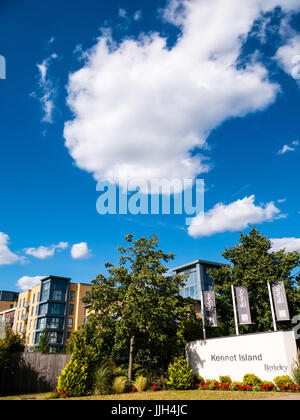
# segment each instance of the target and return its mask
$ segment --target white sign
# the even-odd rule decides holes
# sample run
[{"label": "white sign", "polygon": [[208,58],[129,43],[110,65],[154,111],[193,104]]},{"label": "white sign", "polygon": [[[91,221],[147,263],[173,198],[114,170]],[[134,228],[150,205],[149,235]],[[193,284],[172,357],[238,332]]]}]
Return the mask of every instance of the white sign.
[{"label": "white sign", "polygon": [[220,376],[229,375],[233,381],[242,381],[245,374],[249,373],[254,374],[262,380],[269,381],[273,381],[276,376],[287,375],[292,376],[292,368],[297,358],[297,350],[295,338],[293,331],[280,331],[276,332],[252,334],[204,340],[189,342],[186,347],[186,354],[189,365],[195,373],[200,375],[205,379],[214,379],[218,380]]}]

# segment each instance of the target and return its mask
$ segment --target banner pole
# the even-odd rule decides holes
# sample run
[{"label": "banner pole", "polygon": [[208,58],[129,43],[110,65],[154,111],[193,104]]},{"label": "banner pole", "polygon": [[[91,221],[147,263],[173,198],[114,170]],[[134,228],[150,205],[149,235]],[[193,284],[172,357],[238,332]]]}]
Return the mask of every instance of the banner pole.
[{"label": "banner pole", "polygon": [[234,316],[235,322],[236,334],[238,337],[239,333],[238,322],[237,313],[235,297],[234,287],[235,286],[231,285],[232,297],[233,302]]},{"label": "banner pole", "polygon": [[271,289],[270,284],[271,283],[267,282],[268,287],[269,297],[271,309],[272,316],[274,329],[275,333],[277,331],[277,327],[275,315],[273,300],[272,293]]},{"label": "banner pole", "polygon": [[202,303],[201,301],[202,322],[203,336],[203,340],[206,340],[206,336],[205,321],[205,315],[204,298],[204,293],[202,289],[201,293]]}]

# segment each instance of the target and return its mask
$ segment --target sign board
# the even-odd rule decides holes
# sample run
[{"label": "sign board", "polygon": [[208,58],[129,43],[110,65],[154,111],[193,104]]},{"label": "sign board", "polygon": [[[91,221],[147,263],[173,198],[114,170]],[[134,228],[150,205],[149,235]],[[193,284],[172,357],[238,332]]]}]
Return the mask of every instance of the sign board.
[{"label": "sign board", "polygon": [[277,331],[279,332],[262,333],[195,341],[187,343],[186,350],[186,355],[190,368],[192,368],[195,374],[201,375],[205,379],[214,379],[218,380],[220,376],[229,375],[233,381],[242,381],[245,374],[250,373],[254,374],[262,380],[269,381],[273,381],[276,376],[287,375],[292,376],[292,369],[297,357],[297,350],[295,338],[293,331]]},{"label": "sign board", "polygon": [[247,287],[239,286],[240,287],[235,287],[235,292],[237,304],[239,321],[239,324],[243,325],[252,323],[249,303],[248,292]]},{"label": "sign board", "polygon": [[289,310],[288,307],[284,283],[281,281],[273,284],[271,285],[272,289],[273,301],[275,309],[276,317],[277,321],[285,321],[290,320]]},{"label": "sign board", "polygon": [[217,325],[217,315],[216,310],[215,295],[214,291],[205,291],[203,292],[204,298],[204,307],[205,325],[208,327],[216,327]]}]

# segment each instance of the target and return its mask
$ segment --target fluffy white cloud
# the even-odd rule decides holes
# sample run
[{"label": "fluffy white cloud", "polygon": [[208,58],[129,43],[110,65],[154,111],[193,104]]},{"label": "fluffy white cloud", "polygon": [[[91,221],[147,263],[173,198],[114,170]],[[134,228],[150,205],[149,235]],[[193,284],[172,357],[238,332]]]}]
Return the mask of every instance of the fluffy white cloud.
[{"label": "fluffy white cloud", "polygon": [[41,279],[42,279],[46,276],[22,276],[17,282],[17,286],[20,290],[24,291],[28,290],[37,285],[40,283]]},{"label": "fluffy white cloud", "polygon": [[25,251],[27,255],[30,255],[35,257],[39,259],[44,259],[53,256],[56,250],[63,250],[67,248],[69,243],[65,242],[61,242],[59,243],[60,244],[48,246],[50,247],[41,246],[37,248],[29,248]]},{"label": "fluffy white cloud", "polygon": [[10,239],[8,235],[2,232],[0,232],[0,266],[3,265],[8,265],[13,264],[18,262],[22,262],[24,258],[19,256],[11,251],[8,246],[9,241]]},{"label": "fluffy white cloud", "polygon": [[300,238],[290,237],[287,237],[283,238],[273,238],[271,239],[272,245],[271,251],[275,251],[274,252],[284,249],[288,252],[293,251],[299,251],[300,253]]},{"label": "fluffy white cloud", "polygon": [[86,54],[87,58],[84,67],[69,76],[67,102],[74,114],[74,120],[66,122],[64,131],[65,143],[77,166],[93,174],[95,180],[104,179],[118,182],[121,177],[150,179],[155,178],[191,178],[210,169],[198,151],[206,147],[206,141],[211,131],[230,117],[242,117],[249,113],[263,110],[275,100],[279,86],[269,81],[267,70],[255,57],[244,67],[237,67],[236,63],[243,44],[254,23],[264,12],[271,11],[277,6],[282,6],[284,12],[300,9],[299,0],[244,0],[242,6],[240,0],[172,0],[163,12],[164,19],[180,27],[182,34],[173,48],[167,48],[166,39],[156,33],[144,34],[138,39],[126,39],[119,44],[115,44],[108,31],[104,31],[95,44]]},{"label": "fluffy white cloud", "polygon": [[280,210],[271,202],[260,206],[255,204],[255,196],[251,194],[251,196],[240,199],[227,205],[220,203],[216,204],[213,208],[203,215],[199,215],[193,219],[192,223],[188,229],[189,236],[196,237],[211,236],[211,235],[227,231],[237,231],[245,229],[251,224],[261,223],[267,221],[271,221],[276,218],[285,217],[280,212]]},{"label": "fluffy white cloud", "polygon": [[74,244],[71,249],[71,254],[73,259],[84,259],[90,257],[90,251],[86,242],[80,242],[82,243]]},{"label": "fluffy white cloud", "polygon": [[293,77],[297,81],[300,87],[300,35],[295,35],[289,39],[285,45],[279,48],[277,52],[275,57],[280,65],[286,73]]}]

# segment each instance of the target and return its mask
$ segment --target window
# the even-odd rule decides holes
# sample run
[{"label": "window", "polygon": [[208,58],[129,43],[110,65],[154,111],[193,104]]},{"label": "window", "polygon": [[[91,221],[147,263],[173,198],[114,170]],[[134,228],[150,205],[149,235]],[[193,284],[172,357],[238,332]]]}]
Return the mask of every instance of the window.
[{"label": "window", "polygon": [[50,303],[52,304],[48,304],[48,313],[51,314],[64,315],[65,310],[65,306],[64,304],[56,303]]},{"label": "window", "polygon": [[33,316],[34,312],[34,306],[32,306],[31,312],[31,316]]},{"label": "window", "polygon": [[35,302],[35,294],[33,294],[32,303],[33,305]]},{"label": "window", "polygon": [[69,314],[72,315],[74,314],[74,304],[69,304]]},{"label": "window", "polygon": [[25,307],[26,299],[24,297],[23,302],[23,307]]},{"label": "window", "polygon": [[69,339],[71,336],[71,332],[67,332],[66,338]]},{"label": "window", "polygon": [[50,280],[49,280],[42,283],[41,291],[41,295],[40,299],[41,301],[45,301],[49,299],[50,289]]},{"label": "window", "polygon": [[70,294],[70,301],[74,302],[75,300],[75,291],[71,291]]},{"label": "window", "polygon": [[29,330],[30,329],[32,329],[32,320],[30,320]]},{"label": "window", "polygon": [[68,328],[71,328],[69,329],[73,328],[73,318],[68,318]]}]

